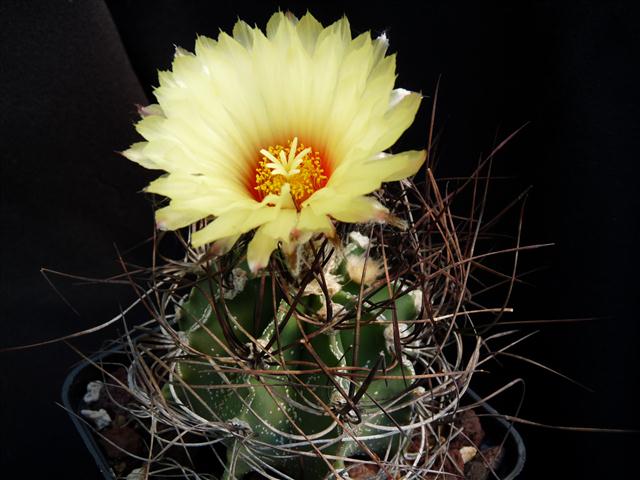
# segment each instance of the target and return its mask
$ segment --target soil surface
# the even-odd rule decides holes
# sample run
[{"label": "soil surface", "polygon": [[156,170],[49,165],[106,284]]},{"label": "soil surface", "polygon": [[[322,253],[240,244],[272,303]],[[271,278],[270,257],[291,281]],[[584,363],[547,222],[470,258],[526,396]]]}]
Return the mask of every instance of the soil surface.
[{"label": "soil surface", "polygon": [[[104,409],[112,420],[109,426],[95,432],[96,437],[113,471],[120,477],[125,477],[134,470],[141,467],[142,461],[133,458],[131,454],[143,457],[147,456],[147,443],[149,435],[144,426],[127,412],[125,407],[134,400],[128,392],[114,382],[104,383],[97,398],[89,402],[81,401],[79,410],[89,409],[94,411]],[[502,447],[496,446],[485,445],[485,434],[480,419],[473,409],[460,414],[454,425],[456,429],[463,429],[458,436],[448,444],[447,459],[433,468],[440,472],[426,476],[425,480],[435,480],[439,479],[486,480],[493,477],[491,472],[498,468],[503,457]],[[379,466],[367,464],[358,464],[349,468],[349,477],[354,480],[373,480],[379,474]],[[111,373],[123,384],[127,385],[127,374],[125,368],[119,368]],[[418,452],[420,448],[420,440],[415,440],[409,451]],[[433,448],[437,445],[436,439],[431,439]],[[251,475],[252,479],[262,477]],[[421,462],[426,462],[426,457]]]},{"label": "soil surface", "polygon": [[[83,399],[79,406],[79,410],[89,410],[98,411],[102,409],[106,411],[111,419],[111,424],[95,433],[96,438],[115,473],[119,476],[124,476],[141,465],[140,461],[132,458],[131,454],[145,456],[145,443],[144,439],[147,434],[145,430],[138,422],[134,420],[124,407],[133,401],[133,397],[123,388],[116,386],[116,381],[111,378],[110,383],[103,383],[97,399],[93,401],[87,402]],[[127,382],[127,373],[124,367],[121,367],[110,373],[125,386]]]},{"label": "soil surface", "polygon": [[[457,478],[465,480],[486,480],[492,477],[491,472],[497,469],[503,457],[503,449],[498,446],[488,446],[484,444],[485,435],[480,419],[473,409],[460,414],[454,424],[457,429],[463,428],[461,433],[449,443],[447,457],[444,464],[436,464],[433,469],[440,472],[423,477],[427,480],[449,480]],[[360,464],[349,470],[349,477],[354,480],[373,480],[378,476],[379,466]],[[420,440],[414,440],[414,444],[410,446],[409,451],[418,452],[420,448]],[[434,448],[436,446],[435,439],[432,439]],[[422,460],[423,464],[427,457]],[[472,455],[472,458],[465,457]]]}]

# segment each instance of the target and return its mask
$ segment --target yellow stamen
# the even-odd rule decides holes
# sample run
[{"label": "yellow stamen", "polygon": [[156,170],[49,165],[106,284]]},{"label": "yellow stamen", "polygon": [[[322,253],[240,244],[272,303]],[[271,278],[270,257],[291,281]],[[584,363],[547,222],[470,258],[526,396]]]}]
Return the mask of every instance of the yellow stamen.
[{"label": "yellow stamen", "polygon": [[317,190],[325,185],[328,178],[319,152],[299,142],[296,136],[292,141],[288,141],[289,146],[276,145],[260,150],[261,157],[255,171],[255,189],[260,200],[270,193],[279,195],[282,187],[285,183],[289,183],[292,198],[297,207]]}]

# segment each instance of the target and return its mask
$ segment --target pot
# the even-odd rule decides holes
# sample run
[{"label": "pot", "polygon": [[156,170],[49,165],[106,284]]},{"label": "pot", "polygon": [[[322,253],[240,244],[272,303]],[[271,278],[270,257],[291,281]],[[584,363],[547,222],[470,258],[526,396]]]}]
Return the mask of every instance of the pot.
[{"label": "pot", "polygon": [[[90,422],[80,416],[80,410],[85,405],[83,398],[87,390],[87,384],[93,381],[102,380],[104,375],[94,364],[126,365],[128,359],[124,347],[120,345],[94,354],[87,360],[78,363],[70,372],[66,378],[62,388],[62,402],[78,432],[96,463],[98,469],[105,480],[115,480],[123,477],[118,477],[99,442],[99,438]],[[476,410],[482,420],[482,427],[486,434],[481,449],[503,444],[503,456],[495,471],[500,480],[511,480],[516,479],[523,469],[526,457],[526,450],[522,438],[513,425],[501,418],[496,410],[486,403],[482,403]],[[477,401],[481,399],[473,392],[468,390],[467,395]]]}]

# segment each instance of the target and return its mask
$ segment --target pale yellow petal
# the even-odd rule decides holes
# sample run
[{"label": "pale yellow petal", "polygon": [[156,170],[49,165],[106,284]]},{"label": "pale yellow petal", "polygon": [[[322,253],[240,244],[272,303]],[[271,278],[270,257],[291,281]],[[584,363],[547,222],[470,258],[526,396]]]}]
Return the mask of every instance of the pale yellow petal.
[{"label": "pale yellow petal", "polygon": [[414,120],[422,99],[422,95],[415,92],[411,92],[401,89],[396,89],[390,99],[390,108],[384,117],[387,128],[382,131],[380,136],[374,144],[373,149],[377,151],[382,151],[392,146],[398,139],[403,132],[412,124]]},{"label": "pale yellow petal", "polygon": [[150,193],[154,193],[178,200],[207,199],[208,201],[220,203],[221,208],[239,201],[247,202],[247,194],[246,189],[243,185],[239,185],[224,178],[214,178],[203,175],[187,174],[180,172],[175,172],[163,176],[151,182],[145,190]]},{"label": "pale yellow petal", "polygon": [[377,158],[364,163],[363,168],[369,170],[379,172],[383,182],[388,182],[401,180],[416,174],[426,159],[427,152],[424,150],[416,151],[414,150],[392,155],[383,155]]},{"label": "pale yellow petal", "polygon": [[276,219],[280,214],[284,206],[291,205],[291,198],[288,192],[288,188],[283,188],[283,194],[279,196],[273,195],[266,196],[261,203],[251,202],[240,203],[226,210],[212,222],[202,229],[194,233],[192,237],[192,242],[194,246],[199,246],[224,237],[241,234],[252,230]]},{"label": "pale yellow petal", "polygon": [[199,230],[192,235],[192,245],[196,247],[224,238],[240,234],[244,232],[241,227],[243,222],[248,216],[251,211],[243,210],[236,210],[220,216],[219,216],[205,227]]},{"label": "pale yellow petal", "polygon": [[388,210],[382,204],[372,197],[356,197],[351,199],[349,204],[345,205],[344,203],[335,206],[328,212],[332,217],[342,222],[357,223],[372,221],[382,221],[388,215]]},{"label": "pale yellow petal", "polygon": [[342,194],[330,188],[326,188],[317,192],[307,202],[308,207],[311,208],[316,215],[328,215],[340,221],[351,223],[367,222],[373,220],[380,220],[389,211],[374,198],[366,196],[354,196],[351,194]]},{"label": "pale yellow petal", "polygon": [[140,135],[142,135],[145,139],[150,141],[156,139],[164,137],[164,132],[162,128],[165,118],[161,116],[152,115],[144,117],[136,123],[136,129]]},{"label": "pale yellow petal", "polygon": [[240,43],[247,48],[249,48],[252,46],[253,42],[254,33],[252,28],[245,22],[239,19],[234,26],[233,31],[233,37]]},{"label": "pale yellow petal", "polygon": [[253,238],[248,245],[247,254],[247,260],[250,270],[254,273],[256,273],[267,266],[271,253],[278,247],[278,240],[264,233],[264,227],[260,227],[255,233]]},{"label": "pale yellow petal", "polygon": [[380,154],[373,158],[356,164],[343,164],[332,175],[329,186],[337,192],[354,195],[362,195],[370,193],[380,188],[383,182],[397,181],[414,175],[423,164],[426,158],[426,151],[408,151],[396,154]]},{"label": "pale yellow petal", "polygon": [[[342,175],[335,175],[335,180],[331,179],[330,188],[338,194],[353,196],[364,195],[371,193],[379,189],[382,184],[382,179],[378,173],[368,169],[352,167],[348,165],[343,170],[337,173]],[[360,172],[360,176],[355,174]]]},{"label": "pale yellow petal", "polygon": [[376,64],[383,59],[389,46],[389,41],[387,36],[384,32],[374,40],[374,53],[373,55],[374,59],[374,63]]},{"label": "pale yellow petal", "polygon": [[140,117],[145,117],[151,115],[164,116],[164,112],[159,104],[151,104],[144,106],[138,106],[138,113],[142,116]]},{"label": "pale yellow petal", "polygon": [[310,208],[302,208],[298,220],[297,226],[296,228],[302,232],[321,232],[332,235],[335,229],[335,228],[329,217],[325,214],[317,214]]},{"label": "pale yellow petal", "polygon": [[312,55],[314,51],[318,37],[322,30],[322,26],[308,11],[300,20],[296,26],[296,29],[301,42],[309,54]]},{"label": "pale yellow petal", "polygon": [[144,150],[148,143],[149,142],[138,142],[133,144],[130,148],[122,152],[122,155],[126,158],[148,169],[162,169],[162,166],[158,165],[155,161],[144,154]]},{"label": "pale yellow petal", "polygon": [[282,22],[288,21],[285,15],[282,11],[278,11],[271,16],[267,23],[266,28],[266,34],[269,39],[272,39],[276,34]]},{"label": "pale yellow petal", "polygon": [[267,205],[263,205],[258,208],[251,211],[251,212],[244,220],[241,225],[241,231],[246,232],[266,223],[272,221],[277,218],[280,213],[280,209],[278,205],[273,207]]},{"label": "pale yellow petal", "polygon": [[249,210],[255,208],[256,202],[245,197],[244,192],[229,187],[234,184],[219,185],[203,176],[183,175],[174,173],[158,179],[153,182],[146,188],[147,192],[154,193],[172,198],[169,208],[176,208],[185,213],[190,209],[194,211],[192,216],[202,218],[212,215],[219,216],[236,209]]},{"label": "pale yellow petal", "polygon": [[242,235],[238,234],[239,235],[233,235],[228,237],[222,238],[214,242],[212,246],[211,251],[214,255],[223,255],[229,252],[233,247],[240,237]]},{"label": "pale yellow petal", "polygon": [[208,216],[207,212],[197,210],[190,206],[182,209],[179,205],[173,202],[169,206],[158,209],[155,213],[156,221],[156,225],[159,230],[175,230],[182,228],[191,224]]},{"label": "pale yellow petal", "polygon": [[264,234],[279,240],[286,242],[290,241],[291,233],[296,226],[298,219],[298,214],[295,210],[285,209],[281,209],[276,216],[262,227]]}]

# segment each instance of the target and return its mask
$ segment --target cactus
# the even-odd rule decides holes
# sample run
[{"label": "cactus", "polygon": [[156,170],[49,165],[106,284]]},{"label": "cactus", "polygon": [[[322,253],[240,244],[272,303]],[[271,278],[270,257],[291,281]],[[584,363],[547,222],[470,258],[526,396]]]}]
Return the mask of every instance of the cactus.
[{"label": "cactus", "polygon": [[[271,478],[344,478],[355,464],[389,478],[426,478],[450,462],[448,443],[460,433],[453,419],[480,360],[481,347],[491,352],[481,334],[507,311],[507,301],[494,308],[484,307],[483,293],[510,280],[508,296],[517,270],[507,275],[487,263],[501,248],[491,243],[490,254],[479,253],[482,242],[496,240],[483,224],[493,151],[465,182],[439,181],[434,175],[434,151],[430,134],[428,149],[389,153],[391,147],[415,117],[422,95],[395,86],[395,55],[387,55],[388,38],[364,33],[353,39],[346,17],[325,28],[308,13],[301,20],[279,11],[271,18],[264,32],[239,20],[231,35],[221,33],[217,41],[198,36],[195,53],[177,48],[171,71],[160,72],[156,103],[140,109],[142,118],[136,127],[144,138],[122,154],[145,168],[167,172],[147,186],[146,191],[166,198],[155,214],[159,231],[174,231],[185,256],[164,255],[158,247],[165,233],[154,236],[155,261],[149,277],[133,275],[140,302],[153,316],[159,332],[146,332],[139,341],[126,340],[133,359],[128,374],[128,389],[141,407],[132,411],[151,432],[148,469],[157,464],[187,478],[212,478],[186,469],[167,452],[177,445],[186,448],[218,443],[226,446],[225,478],[238,478],[253,471]],[[380,246],[356,231],[344,237],[345,229],[370,228],[380,234]],[[457,197],[472,199],[469,207],[453,208]],[[411,178],[422,170],[425,177],[416,184]],[[207,469],[191,459],[189,469]],[[474,346],[467,356],[465,344]]]},{"label": "cactus", "polygon": [[228,276],[218,272],[203,276],[177,308],[178,326],[189,348],[177,362],[173,377],[165,390],[169,398],[208,422],[220,425],[221,431],[237,433],[226,435],[227,457],[226,478],[238,477],[257,468],[281,472],[294,478],[321,479],[346,469],[344,459],[351,457],[382,458],[399,450],[404,436],[401,427],[412,419],[414,365],[407,354],[396,355],[396,344],[405,343],[413,328],[409,322],[417,318],[421,309],[421,294],[400,281],[390,284],[382,278],[379,262],[370,258],[367,237],[353,231],[342,251],[335,252],[323,271],[323,279],[310,281],[295,299],[294,292],[276,291],[268,274],[252,278],[246,265],[236,266]]}]

